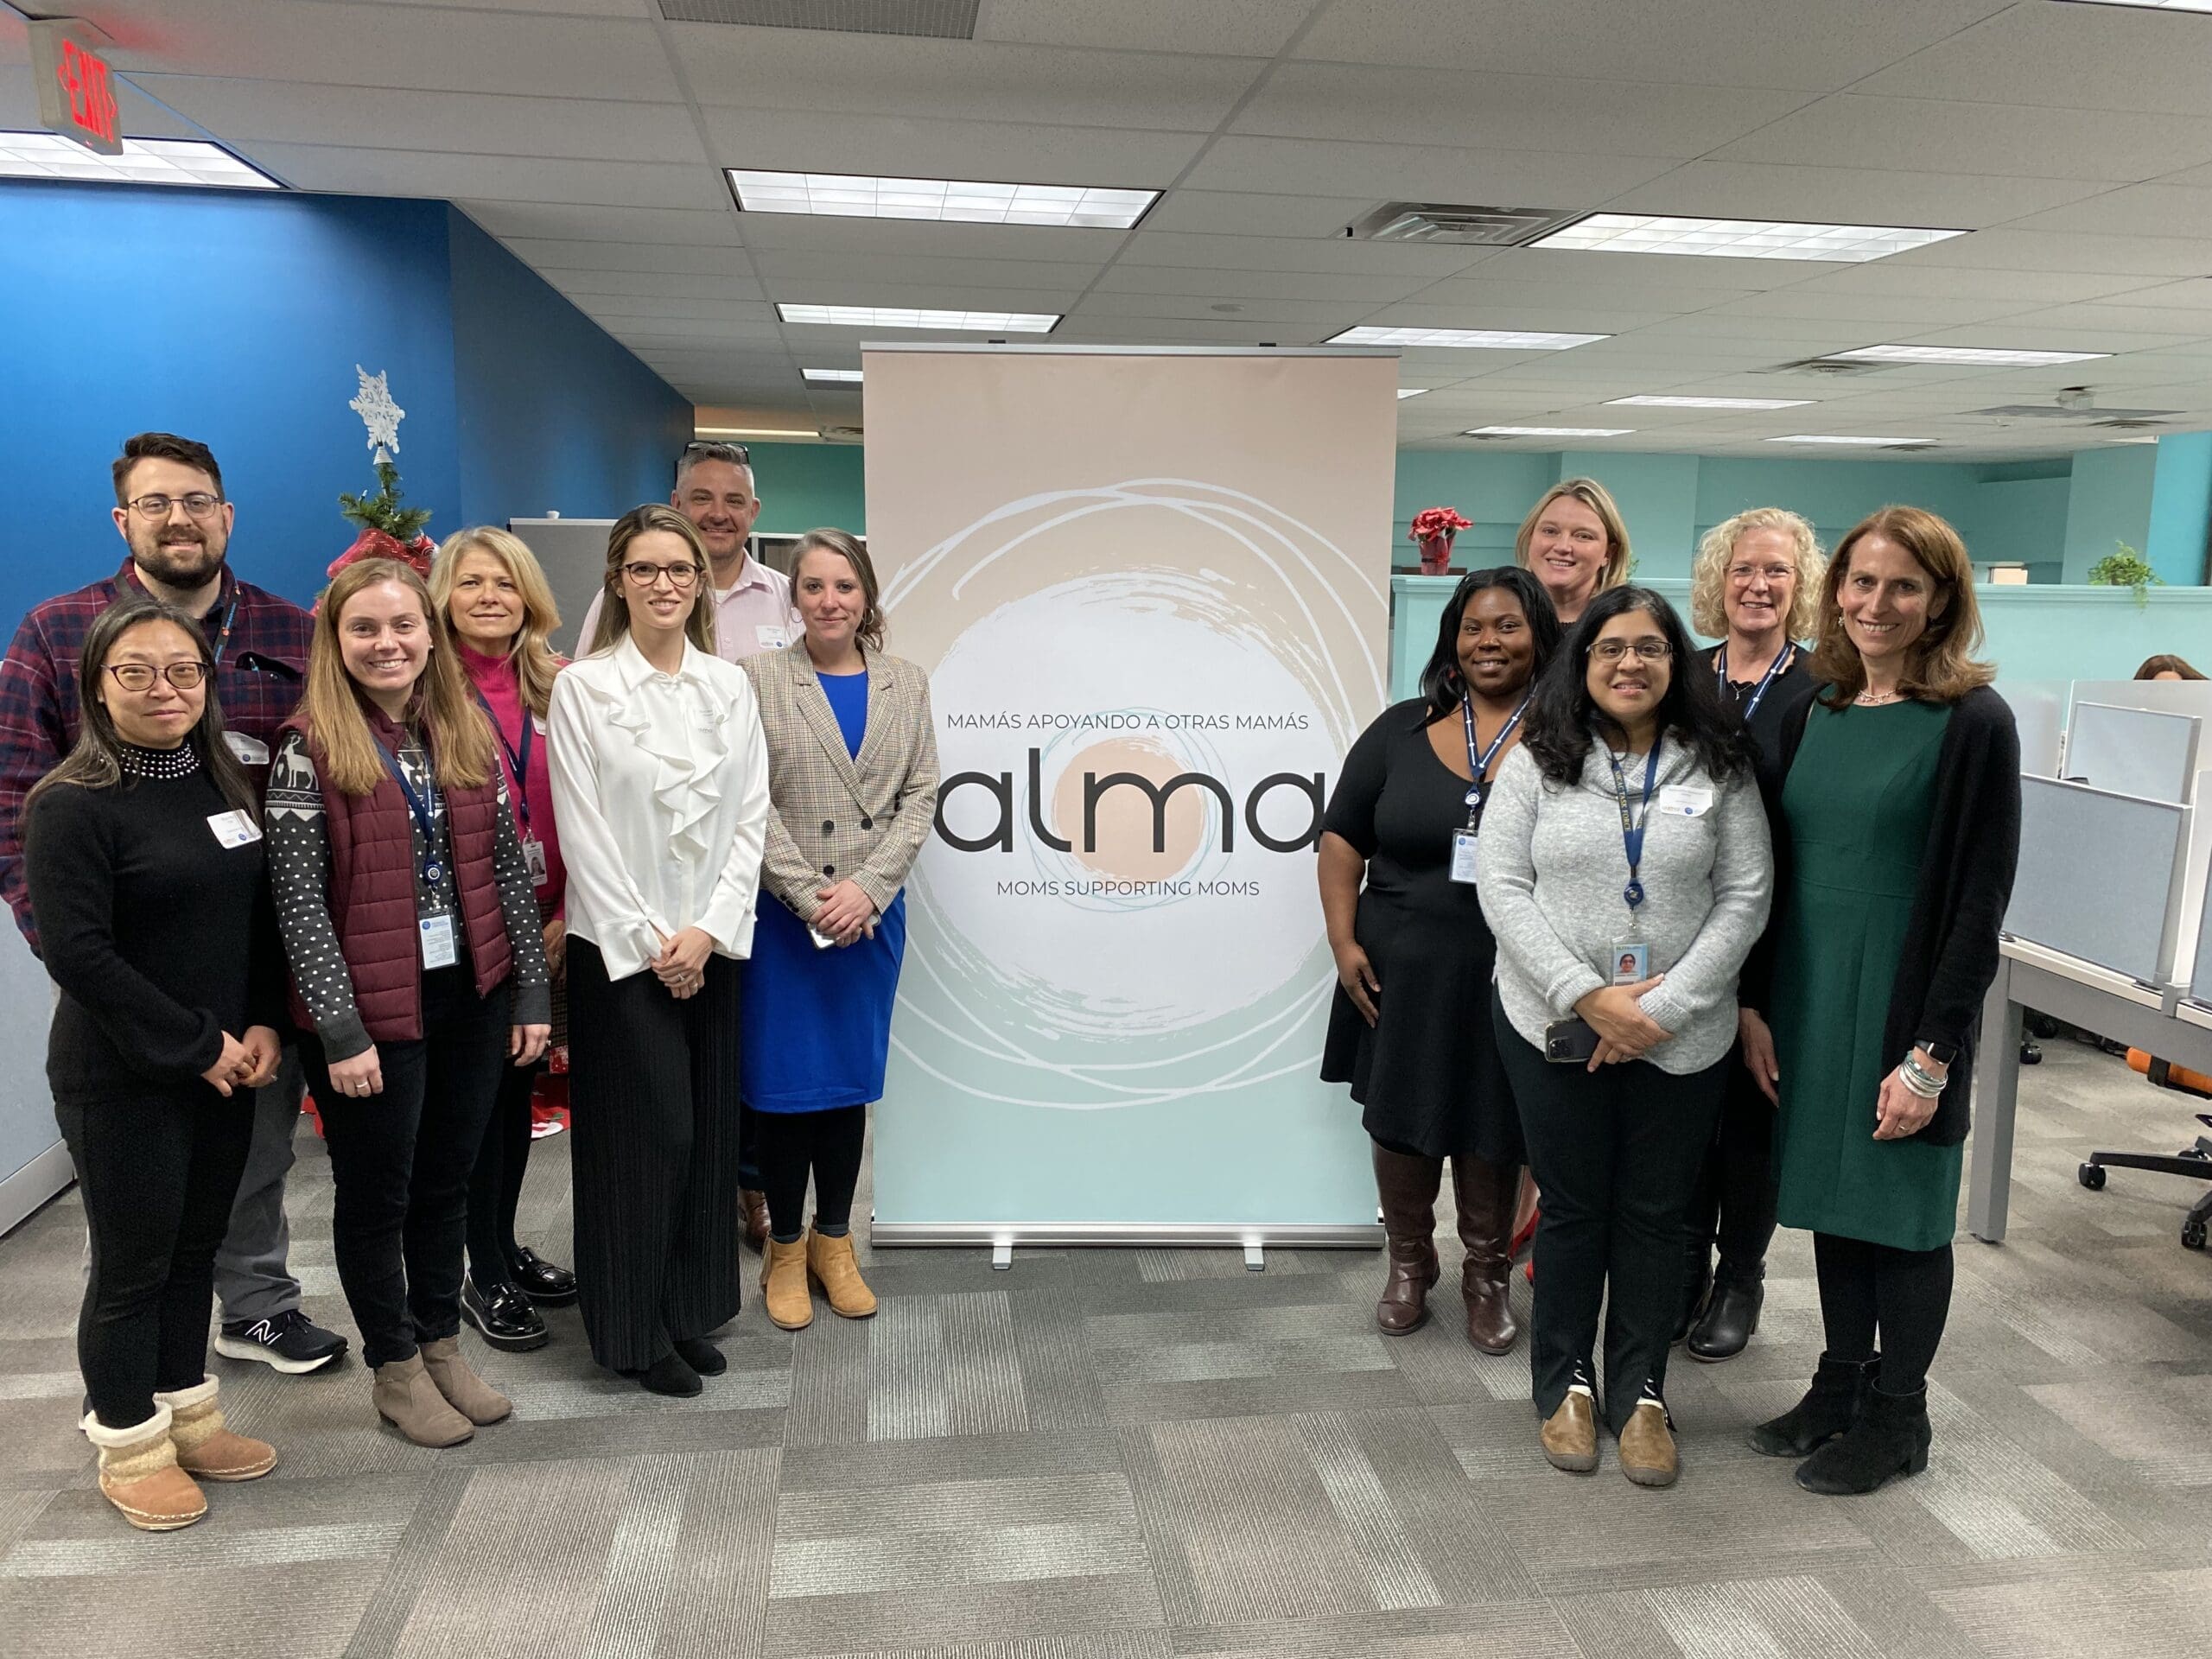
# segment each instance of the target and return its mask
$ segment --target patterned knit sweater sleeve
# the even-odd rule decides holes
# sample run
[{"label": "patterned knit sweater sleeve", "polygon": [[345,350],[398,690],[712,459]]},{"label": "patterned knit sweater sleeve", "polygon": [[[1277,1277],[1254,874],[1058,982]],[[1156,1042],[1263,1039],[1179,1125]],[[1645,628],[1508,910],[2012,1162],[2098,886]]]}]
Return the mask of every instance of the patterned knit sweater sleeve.
[{"label": "patterned knit sweater sleeve", "polygon": [[356,1005],[351,973],[340,945],[328,901],[331,857],[324,805],[316,772],[301,733],[286,733],[270,772],[265,812],[269,880],[285,950],[298,988],[330,1063],[352,1058],[372,1046]]},{"label": "patterned knit sweater sleeve", "polygon": [[512,982],[512,1023],[518,1025],[548,1025],[551,1019],[550,976],[534,886],[522,848],[505,780],[499,779],[493,864],[504,925],[508,936]]}]

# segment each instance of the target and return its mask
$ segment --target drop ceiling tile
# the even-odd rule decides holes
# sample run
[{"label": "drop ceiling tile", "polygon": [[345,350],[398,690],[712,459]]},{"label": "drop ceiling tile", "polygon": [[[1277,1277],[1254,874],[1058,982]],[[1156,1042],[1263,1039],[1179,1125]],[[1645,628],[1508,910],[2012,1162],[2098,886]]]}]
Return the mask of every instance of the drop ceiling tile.
[{"label": "drop ceiling tile", "polygon": [[1374,198],[1294,195],[1198,190],[1179,187],[1157,203],[1143,221],[1146,230],[1153,232],[1276,238],[1334,237],[1376,206]]},{"label": "drop ceiling tile", "polygon": [[[1211,300],[1205,297],[1100,292],[1085,296],[1068,313],[1071,319],[1180,319],[1199,321],[1228,319],[1250,325],[1292,326],[1334,334],[1364,319],[1370,302],[1362,300],[1341,301],[1282,299],[1254,299],[1230,302]],[[1235,304],[1239,309],[1226,313],[1215,311],[1215,305]]]},{"label": "drop ceiling tile", "polygon": [[759,253],[772,251],[831,254],[872,265],[878,260],[912,257],[979,260],[1033,261],[1096,266],[1108,261],[1126,239],[1127,232],[1091,228],[1063,228],[847,219],[754,213],[732,214],[745,245]]},{"label": "drop ceiling tile", "polygon": [[1869,76],[1853,90],[1867,94],[2109,111],[2133,120],[2156,112],[2201,118],[2206,107],[2205,18],[2100,4],[2030,3],[2015,5]]},{"label": "drop ceiling tile", "polygon": [[462,200],[455,203],[487,232],[504,239],[563,239],[734,247],[738,245],[736,214],[728,209],[715,212],[545,202]]},{"label": "drop ceiling tile", "polygon": [[1308,345],[1311,340],[1296,330],[1254,324],[1241,319],[1224,318],[1205,321],[1185,319],[1142,320],[1092,317],[1078,321],[1071,318],[1052,337],[1072,343],[1094,343],[1122,345],[1168,344],[1199,344],[1249,347],[1271,342],[1287,346]]},{"label": "drop ceiling tile", "polygon": [[825,137],[840,114],[939,118],[962,110],[998,122],[1208,133],[1218,125],[1263,66],[1261,60],[1210,56],[1093,52],[988,41],[903,37],[824,30],[751,29],[678,23],[671,31],[695,95],[701,105],[802,112],[799,123],[810,139]]},{"label": "drop ceiling tile", "polygon": [[772,308],[766,302],[715,297],[685,297],[640,295],[594,295],[576,298],[579,307],[595,317],[611,319],[680,319],[687,323],[711,321],[747,325],[759,332],[772,334],[776,324]]},{"label": "drop ceiling tile", "polygon": [[2140,288],[2126,295],[2125,302],[2130,306],[2145,307],[2174,307],[2190,309],[2212,308],[2212,277],[2199,277],[2178,282]]},{"label": "drop ceiling tile", "polygon": [[1939,325],[1983,321],[2037,308],[2035,302],[2000,298],[1891,296],[1815,291],[1797,287],[1758,294],[1706,308],[1708,315],[1803,319],[1815,321],[1927,328]]},{"label": "drop ceiling tile", "polygon": [[[2043,325],[2031,329],[2013,320],[2004,322],[1927,331],[1904,342],[1910,344],[2103,353],[2115,354],[2147,353],[2162,346],[2191,344],[2207,340],[2208,332],[2183,323],[2161,335],[2134,330]],[[2059,365],[2075,381],[2095,372],[2099,365],[2093,362]]]},{"label": "drop ceiling tile", "polygon": [[97,9],[99,20],[120,43],[106,54],[118,69],[299,81],[358,80],[409,89],[674,102],[680,95],[654,21],[649,18],[582,17],[385,4],[260,3],[256,0],[107,0]]},{"label": "drop ceiling tile", "polygon": [[1614,308],[1671,313],[1706,310],[1756,291],[1736,288],[1662,287],[1638,283],[1564,277],[1552,283],[1524,280],[1492,280],[1490,272],[1502,267],[1488,263],[1465,275],[1434,283],[1419,293],[1420,302],[1429,305],[1461,305],[1495,308],[1527,304],[1567,306],[1592,310]]},{"label": "drop ceiling tile", "polygon": [[978,16],[977,39],[1053,46],[1153,52],[1170,44],[1175,52],[1272,58],[1281,50],[1313,10],[1312,0],[1115,0],[1109,4],[1071,6],[1065,0],[991,0]]},{"label": "drop ceiling tile", "polygon": [[957,287],[991,288],[1023,287],[1058,291],[1080,291],[1096,276],[1103,262],[1074,263],[911,256],[872,257],[861,262],[842,254],[791,250],[758,249],[753,256],[762,279],[776,286],[779,294],[819,281],[847,283],[860,279],[898,289],[911,284],[943,289]]},{"label": "drop ceiling tile", "polygon": [[[28,72],[28,32],[13,13],[0,9],[0,69],[10,72],[0,73],[0,130],[37,130],[42,127],[35,88]],[[118,127],[126,137],[199,140],[207,135],[120,79],[116,80]],[[15,62],[9,62],[5,30],[10,22],[16,29]],[[20,74],[11,72],[19,67],[27,72]]]},{"label": "drop ceiling tile", "polygon": [[1776,164],[1842,165],[1910,173],[1936,168],[1954,174],[2037,176],[2111,181],[2145,181],[2193,162],[2212,161],[2212,120],[2170,118],[2152,122],[2114,121],[2107,112],[1963,101],[1845,95],[1825,98],[1715,151],[1712,159]]},{"label": "drop ceiling tile", "polygon": [[1459,0],[1363,0],[1332,7],[1300,41],[1294,55],[1303,59],[1445,67],[1518,74],[1557,74],[1564,66],[1596,79],[1831,90],[1846,86],[2002,8],[2012,0],[1856,0],[1853,4],[1821,8],[1816,25],[1783,26],[1770,0],[1704,0],[1694,6],[1623,5],[1616,0],[1553,0],[1544,4],[1474,6]]},{"label": "drop ceiling tile", "polygon": [[[2122,274],[2139,276],[2144,281],[2200,276],[2212,270],[2212,236],[2114,236],[2030,231],[2005,226],[1940,243],[1904,256],[1918,267],[1950,267],[2005,270]],[[2200,228],[2176,226],[2177,232]]]},{"label": "drop ceiling tile", "polygon": [[849,113],[813,121],[785,111],[710,107],[700,111],[716,165],[728,167],[1158,188],[1176,179],[1207,140],[1205,133],[1098,129],[1071,125],[985,122],[966,118],[934,119]]},{"label": "drop ceiling tile", "polygon": [[1480,248],[1345,239],[1211,236],[1141,229],[1132,233],[1116,261],[1118,265],[1176,266],[1203,270],[1243,269],[1420,277],[1433,280],[1453,275],[1479,261],[1488,251]]},{"label": "drop ceiling tile", "polygon": [[1878,296],[1939,299],[1978,298],[2050,304],[2126,293],[2142,289],[2145,279],[2134,276],[2072,271],[2015,270],[1978,268],[1965,269],[1929,264],[1911,255],[1831,270],[1796,286],[1794,291],[1805,295]]},{"label": "drop ceiling tile", "polygon": [[601,206],[626,208],[710,211],[715,207],[719,187],[711,171],[696,167],[387,149],[367,149],[264,142],[243,148],[249,157],[268,166],[297,188],[334,193]]},{"label": "drop ceiling tile", "polygon": [[2096,196],[2016,219],[2007,227],[2018,231],[2116,237],[2162,236],[2212,230],[2212,189],[2189,188],[2160,184],[2140,184],[2110,189]]},{"label": "drop ceiling tile", "polygon": [[1559,303],[1523,303],[1507,306],[1430,303],[1427,292],[1408,301],[1391,304],[1361,320],[1372,326],[1541,331],[1559,333],[1618,334],[1673,317],[1676,314],[1647,308],[1632,310],[1624,308],[1587,308]]},{"label": "drop ceiling tile", "polygon": [[512,156],[704,165],[706,156],[690,112],[679,104],[484,95],[463,99],[448,93],[407,89],[174,75],[143,76],[147,89],[226,142],[300,141],[374,149],[439,150]]},{"label": "drop ceiling tile", "polygon": [[1179,295],[1217,300],[1268,299],[1355,300],[1380,304],[1406,297],[1426,284],[1423,278],[1372,275],[1334,274],[1264,270],[1222,270],[1167,267],[1117,265],[1104,272],[1097,284],[1097,291]]},{"label": "drop ceiling tile", "polygon": [[677,299],[718,299],[763,302],[766,297],[759,284],[748,276],[724,274],[610,271],[540,267],[537,273],[571,298],[584,296],[597,297],[651,296]]},{"label": "drop ceiling tile", "polygon": [[1417,200],[1570,209],[1595,207],[1673,169],[1673,161],[1647,156],[1571,154],[1538,149],[1479,150],[1439,146],[1363,144],[1230,135],[1217,141],[1188,175],[1185,182],[1200,189],[1369,197],[1371,200]]},{"label": "drop ceiling tile", "polygon": [[2101,187],[2089,181],[1821,166],[1764,165],[1738,162],[1707,161],[1688,163],[1606,204],[1611,212],[1974,229],[1997,225],[2092,194]]},{"label": "drop ceiling tile", "polygon": [[1470,276],[1478,280],[1524,282],[1548,287],[1581,284],[1670,290],[1695,290],[1721,288],[1735,290],[1755,290],[1793,285],[1831,267],[1781,260],[1720,259],[1675,256],[1515,248],[1498,251]]},{"label": "drop ceiling tile", "polygon": [[748,255],[740,248],[618,241],[583,241],[518,237],[503,238],[511,251],[539,270],[660,273],[750,278],[753,268]]},{"label": "drop ceiling tile", "polygon": [[[2067,305],[2024,312],[2006,319],[2006,324],[2037,333],[2050,328],[2126,331],[2171,340],[2177,335],[2212,336],[2212,292],[2200,293],[2200,304],[2195,307],[2098,302]],[[2212,283],[2199,283],[2201,289],[2212,289]]]},{"label": "drop ceiling tile", "polygon": [[803,284],[781,281],[771,286],[773,299],[780,303],[792,303],[1061,314],[1080,295],[1080,288],[1005,287],[883,281],[863,267],[849,270],[842,277],[810,279]]},{"label": "drop ceiling tile", "polygon": [[1698,157],[1792,111],[1805,101],[1802,92],[1739,87],[1723,99],[1700,86],[1573,79],[1543,73],[1500,74],[1440,67],[1416,68],[1344,63],[1290,62],[1282,66],[1238,112],[1230,130],[1243,134],[1345,141],[1680,157]]}]

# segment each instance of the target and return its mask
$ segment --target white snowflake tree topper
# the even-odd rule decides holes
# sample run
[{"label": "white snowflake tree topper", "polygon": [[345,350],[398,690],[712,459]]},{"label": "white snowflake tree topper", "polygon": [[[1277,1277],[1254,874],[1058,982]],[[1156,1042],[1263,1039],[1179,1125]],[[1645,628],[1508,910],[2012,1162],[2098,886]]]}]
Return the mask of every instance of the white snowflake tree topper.
[{"label": "white snowflake tree topper", "polygon": [[367,432],[367,442],[374,453],[373,460],[378,462],[387,461],[400,450],[396,432],[405,411],[394,403],[388,386],[386,372],[381,371],[372,376],[357,364],[359,391],[348,405],[362,417]]}]

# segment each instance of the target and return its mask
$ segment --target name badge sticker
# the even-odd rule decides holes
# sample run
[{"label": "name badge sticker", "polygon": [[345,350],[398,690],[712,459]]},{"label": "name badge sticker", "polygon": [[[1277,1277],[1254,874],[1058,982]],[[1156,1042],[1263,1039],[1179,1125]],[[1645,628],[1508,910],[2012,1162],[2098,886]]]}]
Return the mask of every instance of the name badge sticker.
[{"label": "name badge sticker", "polygon": [[234,849],[251,844],[263,839],[261,829],[245,811],[232,810],[208,816],[207,822],[219,845],[226,849]]},{"label": "name badge sticker", "polygon": [[1693,818],[1704,815],[1713,805],[1712,790],[1705,785],[1669,785],[1659,791],[1655,803],[1656,810],[1662,815]]},{"label": "name badge sticker", "polygon": [[225,741],[235,757],[241,764],[251,766],[268,766],[270,762],[270,751],[265,743],[235,729],[226,729],[223,734]]},{"label": "name badge sticker", "polygon": [[1478,838],[1477,832],[1463,830],[1454,833],[1449,879],[1454,883],[1474,884],[1477,880],[1477,858]]},{"label": "name badge sticker", "polygon": [[439,914],[417,919],[425,969],[436,969],[454,965],[457,961],[457,944],[453,915]]},{"label": "name badge sticker", "polygon": [[789,633],[786,626],[772,625],[757,625],[755,630],[758,646],[762,650],[774,650],[785,648],[789,643]]}]

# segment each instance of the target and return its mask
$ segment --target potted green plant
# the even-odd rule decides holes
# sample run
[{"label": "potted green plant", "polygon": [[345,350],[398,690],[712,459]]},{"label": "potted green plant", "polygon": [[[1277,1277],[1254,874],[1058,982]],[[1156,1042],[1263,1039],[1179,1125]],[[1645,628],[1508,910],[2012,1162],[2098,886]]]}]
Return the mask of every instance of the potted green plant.
[{"label": "potted green plant", "polygon": [[2139,607],[2146,605],[2148,586],[2166,584],[2139,551],[2124,542],[2115,542],[2116,551],[2095,562],[2086,574],[2088,585],[2128,588],[2133,591]]}]

